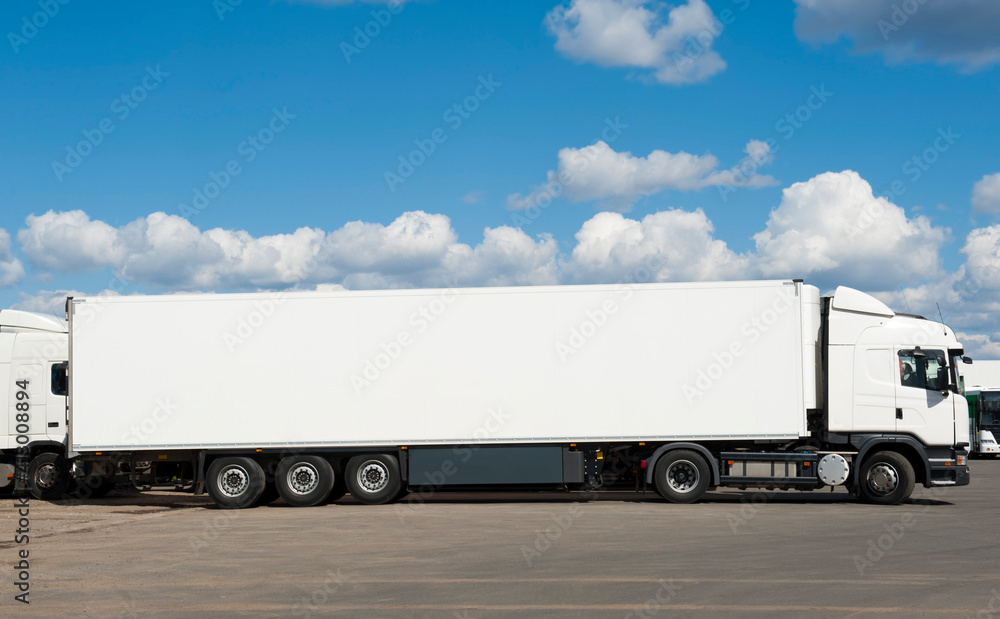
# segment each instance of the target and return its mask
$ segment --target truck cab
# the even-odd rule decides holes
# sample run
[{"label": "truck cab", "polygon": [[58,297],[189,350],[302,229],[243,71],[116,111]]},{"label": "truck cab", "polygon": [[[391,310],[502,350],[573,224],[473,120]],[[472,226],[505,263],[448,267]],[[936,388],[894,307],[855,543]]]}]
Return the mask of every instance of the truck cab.
[{"label": "truck cab", "polygon": [[68,329],[66,321],[55,317],[13,310],[0,310],[0,403],[0,421],[6,431],[0,434],[0,488],[6,488],[13,483],[17,454],[32,462],[42,454],[53,454],[48,460],[60,459],[54,466],[44,466],[40,460],[35,468],[42,467],[37,483],[59,487],[68,483],[68,469],[64,458],[67,436],[67,390]]},{"label": "truck cab", "polygon": [[913,461],[917,480],[927,486],[968,484],[968,469],[963,465],[970,439],[968,431],[966,401],[959,391],[958,366],[967,360],[954,332],[944,324],[913,315],[897,313],[873,297],[841,286],[827,306],[828,376],[827,440],[833,443],[846,439],[858,449],[857,460],[862,462],[869,451],[890,446]]}]

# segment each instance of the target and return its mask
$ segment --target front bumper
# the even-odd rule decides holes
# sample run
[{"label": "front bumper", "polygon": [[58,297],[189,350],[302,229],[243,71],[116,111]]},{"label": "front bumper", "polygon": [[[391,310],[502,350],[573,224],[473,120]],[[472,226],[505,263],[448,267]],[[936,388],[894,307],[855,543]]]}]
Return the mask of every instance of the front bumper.
[{"label": "front bumper", "polygon": [[968,465],[959,465],[957,460],[939,460],[931,462],[931,475],[926,486],[960,486],[969,485],[970,481],[970,473]]}]

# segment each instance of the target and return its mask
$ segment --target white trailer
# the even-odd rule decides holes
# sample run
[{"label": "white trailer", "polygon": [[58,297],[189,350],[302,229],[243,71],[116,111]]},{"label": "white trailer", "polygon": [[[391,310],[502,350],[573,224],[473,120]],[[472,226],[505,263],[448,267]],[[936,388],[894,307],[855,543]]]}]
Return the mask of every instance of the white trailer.
[{"label": "white trailer", "polygon": [[[61,450],[52,447],[59,434],[30,418],[24,481],[38,497],[63,492],[71,462],[81,474],[106,480],[109,462],[124,462],[138,485],[155,484],[158,468],[188,479],[224,507],[246,507],[280,496],[293,505],[312,505],[350,493],[365,504],[391,501],[410,489],[526,486],[580,489],[651,486],[670,501],[690,503],[715,486],[811,489],[839,484],[871,502],[896,503],[908,497],[916,481],[928,485],[967,485],[965,401],[958,393],[956,369],[963,349],[946,325],[896,313],[872,297],[844,287],[828,298],[798,280],[748,282],[77,298],[68,300],[67,355],[47,355],[52,381],[68,361],[66,433]],[[12,377],[23,369],[12,355]]]}]

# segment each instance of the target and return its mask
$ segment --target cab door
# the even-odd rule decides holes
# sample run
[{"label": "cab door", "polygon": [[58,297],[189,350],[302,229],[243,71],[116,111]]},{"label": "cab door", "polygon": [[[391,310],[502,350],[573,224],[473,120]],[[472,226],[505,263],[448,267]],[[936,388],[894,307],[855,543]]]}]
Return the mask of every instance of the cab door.
[{"label": "cab door", "polygon": [[900,348],[897,352],[898,374],[896,384],[896,432],[913,435],[927,445],[953,445],[955,440],[955,414],[953,398],[948,390],[948,375],[946,351],[938,349]]},{"label": "cab door", "polygon": [[50,378],[46,396],[47,422],[47,434],[51,440],[61,441],[66,434],[67,414],[67,362],[47,362],[48,374]]}]

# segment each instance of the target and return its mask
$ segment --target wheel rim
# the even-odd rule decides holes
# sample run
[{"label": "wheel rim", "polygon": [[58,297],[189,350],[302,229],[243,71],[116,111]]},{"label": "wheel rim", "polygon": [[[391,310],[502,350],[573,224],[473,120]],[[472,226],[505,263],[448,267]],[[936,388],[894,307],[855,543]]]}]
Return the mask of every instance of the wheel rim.
[{"label": "wheel rim", "polygon": [[318,487],[319,481],[319,472],[315,467],[308,463],[297,463],[294,467],[290,469],[287,475],[287,485],[290,490],[296,494],[301,495],[306,495],[313,491]]},{"label": "wheel rim", "polygon": [[39,467],[35,474],[35,480],[36,484],[39,488],[47,490],[55,487],[61,482],[61,475],[57,466],[51,463],[47,463]]},{"label": "wheel rim", "polygon": [[669,466],[666,473],[666,478],[668,485],[672,491],[683,494],[693,491],[698,484],[699,480],[699,473],[697,467],[690,460],[678,460]]},{"label": "wheel rim", "polygon": [[877,464],[870,469],[867,477],[868,488],[875,493],[881,495],[888,494],[895,490],[899,482],[899,475],[895,468],[889,464],[884,462]]},{"label": "wheel rim", "polygon": [[389,482],[389,471],[385,464],[376,460],[369,460],[361,465],[358,470],[357,477],[357,481],[360,488],[365,491],[371,493],[375,493],[385,488]]},{"label": "wheel rim", "polygon": [[223,469],[220,473],[218,479],[218,487],[223,494],[229,497],[236,497],[246,492],[249,486],[249,475],[243,467],[236,465],[232,465]]}]

